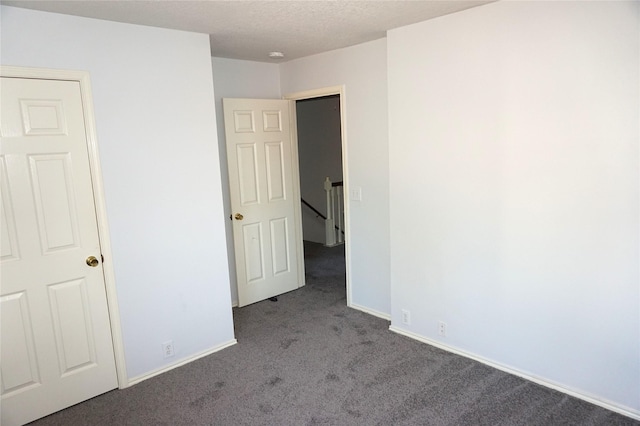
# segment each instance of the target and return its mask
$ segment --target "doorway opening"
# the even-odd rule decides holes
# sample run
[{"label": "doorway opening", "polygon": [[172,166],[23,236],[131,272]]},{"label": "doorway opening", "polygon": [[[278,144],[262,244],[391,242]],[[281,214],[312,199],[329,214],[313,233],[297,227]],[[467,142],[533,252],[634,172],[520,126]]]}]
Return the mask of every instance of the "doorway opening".
[{"label": "doorway opening", "polygon": [[[302,205],[302,224],[304,241],[331,246],[337,245],[337,238],[333,237],[334,232],[343,235],[342,207],[344,203],[335,194],[343,194],[339,190],[343,183],[341,126],[340,117],[340,99],[339,94],[296,101],[296,109],[300,189]],[[327,203],[328,196],[332,202],[332,192],[336,208],[330,209],[331,203]],[[326,229],[328,220],[333,220],[330,229]]]},{"label": "doorway opening", "polygon": [[346,166],[344,133],[344,97],[341,86],[290,95],[285,98],[295,101],[295,119],[296,126],[303,237],[304,243],[304,257],[307,281],[321,279],[324,274],[340,274],[344,275],[347,305],[350,305],[350,296],[348,251],[349,243],[347,236],[348,201],[344,195],[346,186]]}]

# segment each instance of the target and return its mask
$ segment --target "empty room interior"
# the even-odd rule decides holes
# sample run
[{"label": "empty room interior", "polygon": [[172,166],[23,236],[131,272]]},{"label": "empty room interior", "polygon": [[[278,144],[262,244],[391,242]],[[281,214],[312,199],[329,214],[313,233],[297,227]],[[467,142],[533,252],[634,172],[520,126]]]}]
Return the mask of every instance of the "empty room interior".
[{"label": "empty room interior", "polygon": [[[506,1],[290,2],[256,1],[76,2],[0,1],[0,64],[2,68],[2,253],[2,424],[22,424],[86,404],[163,385],[162,392],[147,391],[149,404],[171,397],[172,378],[199,365],[206,371],[206,399],[191,399],[192,414],[146,418],[153,424],[277,424],[555,424],[542,404],[530,398],[498,420],[484,404],[500,406],[500,385],[509,381],[559,401],[593,408],[588,424],[640,422],[640,3],[636,1]],[[44,271],[28,255],[31,246],[43,266],[78,249],[80,272],[29,289],[33,269]],[[327,329],[326,344],[302,349],[296,368],[315,378],[317,362],[329,368],[314,381],[275,372],[314,326]],[[74,133],[77,123],[87,180],[75,187],[77,157],[51,145]],[[88,189],[96,249],[85,249],[80,201],[82,188]],[[85,374],[106,359],[110,364],[102,388],[81,396]],[[447,399],[430,400],[423,393],[459,380],[462,387]],[[369,409],[355,399],[355,389],[387,401]],[[236,422],[206,416],[207,403],[217,412],[233,406]],[[69,244],[64,230],[54,231],[47,215],[68,218]],[[340,401],[332,401],[331,386],[353,387]],[[81,273],[99,279],[99,302]],[[252,392],[259,388],[269,399],[284,385],[292,385],[276,402]],[[141,425],[134,412],[122,413],[109,415]],[[338,212],[333,219],[325,204],[331,191]],[[33,209],[33,232],[28,231],[23,209]],[[94,312],[106,321],[102,331],[93,331]],[[206,362],[228,367],[224,380]],[[337,279],[336,296],[321,286]],[[484,401],[480,387],[496,397],[495,404]],[[61,83],[59,87],[31,85],[35,81]],[[64,191],[64,197],[46,195],[47,189]],[[416,389],[406,394],[400,389],[403,381]],[[556,422],[583,424],[570,416]],[[37,154],[21,147],[41,144]],[[234,378],[247,377],[247,384],[234,384]],[[380,22],[375,32],[364,23]],[[16,125],[9,124],[16,104]],[[236,408],[244,398],[247,411]]]}]

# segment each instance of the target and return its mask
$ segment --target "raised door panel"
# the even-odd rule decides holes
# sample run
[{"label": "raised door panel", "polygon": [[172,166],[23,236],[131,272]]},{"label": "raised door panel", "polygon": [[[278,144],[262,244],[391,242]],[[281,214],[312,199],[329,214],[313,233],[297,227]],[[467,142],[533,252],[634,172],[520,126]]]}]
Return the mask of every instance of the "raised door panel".
[{"label": "raised door panel", "polygon": [[285,273],[290,272],[290,262],[291,256],[289,242],[289,226],[288,219],[286,217],[282,218],[274,219],[270,221],[271,241],[271,251],[273,272],[275,276]]},{"label": "raised door panel", "polygon": [[263,132],[282,132],[282,112],[279,110],[272,111],[266,110],[262,110],[263,124]]},{"label": "raised door panel", "polygon": [[79,369],[94,366],[96,362],[96,350],[90,313],[91,309],[89,305],[85,279],[79,279],[48,286],[50,309],[57,350],[61,376],[68,375]]},{"label": "raised door panel", "polygon": [[265,151],[268,198],[269,202],[286,201],[286,188],[284,164],[283,145],[281,141],[279,142],[267,142],[264,146]]},{"label": "raised door panel", "polygon": [[8,295],[0,297],[0,312],[2,339],[1,353],[2,361],[0,368],[2,376],[2,395],[7,396],[22,391],[26,388],[40,385],[40,377],[34,337],[34,331],[32,325],[30,308],[26,292],[20,292]]},{"label": "raised door panel", "polygon": [[33,155],[28,156],[31,175],[33,195],[38,222],[42,253],[47,254],[57,250],[73,248],[78,247],[78,226],[76,204],[72,183],[71,158],[69,153],[55,154]]},{"label": "raised door panel", "polygon": [[17,236],[17,232],[14,214],[14,208],[9,189],[6,164],[6,160],[4,156],[0,156],[0,244],[1,262],[20,259]]},{"label": "raised door panel", "polygon": [[264,248],[261,223],[254,223],[252,224],[246,224],[242,226],[244,249],[244,253],[246,272],[246,279],[248,283],[254,283],[258,281],[264,280],[265,276],[264,263]]},{"label": "raised door panel", "polygon": [[237,168],[239,180],[239,192],[240,204],[243,206],[260,203],[260,188],[258,178],[259,174],[257,156],[257,148],[255,143],[241,144],[236,146],[237,154]]},{"label": "raised door panel", "polygon": [[250,111],[234,111],[234,129],[236,133],[255,133],[255,119],[253,111],[249,110]]},{"label": "raised door panel", "polygon": [[24,134],[28,136],[40,135],[39,136],[67,135],[67,123],[64,112],[63,101],[58,99],[36,100],[38,99],[28,100],[22,99],[20,103]]}]

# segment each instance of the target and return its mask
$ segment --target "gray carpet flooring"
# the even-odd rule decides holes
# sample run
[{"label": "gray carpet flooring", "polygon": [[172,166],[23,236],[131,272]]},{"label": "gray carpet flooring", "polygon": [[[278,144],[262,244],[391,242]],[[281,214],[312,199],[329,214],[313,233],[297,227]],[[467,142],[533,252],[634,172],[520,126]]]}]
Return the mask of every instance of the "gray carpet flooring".
[{"label": "gray carpet flooring", "polygon": [[634,420],[467,359],[390,332],[386,321],[346,307],[344,253],[342,247],[327,249],[318,244],[305,243],[307,278],[307,286],[279,297],[277,302],[266,301],[233,311],[238,344],[129,388],[110,392],[40,420],[32,425],[406,425],[640,425]]}]

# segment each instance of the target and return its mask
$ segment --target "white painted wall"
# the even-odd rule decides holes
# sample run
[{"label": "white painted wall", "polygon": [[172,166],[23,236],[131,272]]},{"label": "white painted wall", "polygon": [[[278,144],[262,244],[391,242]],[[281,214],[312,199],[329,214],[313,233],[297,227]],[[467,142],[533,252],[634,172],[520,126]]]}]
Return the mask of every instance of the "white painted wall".
[{"label": "white painted wall", "polygon": [[[639,154],[639,2],[498,2],[388,32],[392,319],[393,327],[436,341],[640,415]],[[411,325],[401,324],[401,309],[411,311]],[[447,337],[438,336],[438,321],[447,322]]]},{"label": "white painted wall", "polygon": [[[326,216],[326,192],[324,188],[324,182],[327,176],[334,182],[342,181],[342,150],[340,104],[339,96],[331,96],[296,101],[296,113],[297,123],[301,197]],[[325,220],[303,204],[302,211],[304,240],[324,244],[326,241]]]},{"label": "white painted wall", "polygon": [[[234,340],[229,289],[229,283],[215,117],[214,99],[208,36],[204,35],[12,8],[2,6],[1,47],[3,65],[85,70],[91,74],[99,146],[103,173],[128,376],[135,379],[179,360],[219,347]],[[163,359],[160,342],[173,339],[176,354],[174,359]]]},{"label": "white painted wall", "polygon": [[234,306],[238,304],[237,283],[232,226],[232,222],[228,219],[231,213],[226,144],[222,103],[223,98],[281,99],[279,65],[277,64],[212,57],[212,62],[218,136],[224,210],[226,220],[225,225],[231,288],[231,299]]},{"label": "white painted wall", "polygon": [[284,95],[297,92],[344,84],[346,93],[344,101],[346,117],[345,141],[347,150],[345,183],[352,188],[360,187],[362,191],[362,201],[351,201],[349,207],[351,240],[349,244],[351,267],[348,272],[351,280],[352,306],[387,316],[390,312],[389,265],[389,199],[387,103],[386,39],[374,41],[280,64],[281,88]]}]

